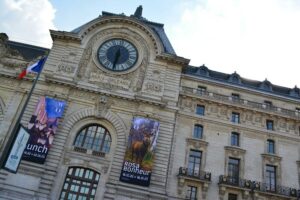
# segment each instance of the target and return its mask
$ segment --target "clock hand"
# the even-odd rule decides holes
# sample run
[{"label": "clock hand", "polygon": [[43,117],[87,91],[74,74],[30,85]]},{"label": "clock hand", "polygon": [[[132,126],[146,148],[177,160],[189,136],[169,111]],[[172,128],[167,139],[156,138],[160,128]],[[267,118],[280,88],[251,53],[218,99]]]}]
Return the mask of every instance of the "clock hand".
[{"label": "clock hand", "polygon": [[114,71],[117,61],[118,63],[119,58],[121,54],[120,53],[120,48],[118,48],[117,52],[116,50],[115,58],[113,64],[113,68],[112,68]]}]

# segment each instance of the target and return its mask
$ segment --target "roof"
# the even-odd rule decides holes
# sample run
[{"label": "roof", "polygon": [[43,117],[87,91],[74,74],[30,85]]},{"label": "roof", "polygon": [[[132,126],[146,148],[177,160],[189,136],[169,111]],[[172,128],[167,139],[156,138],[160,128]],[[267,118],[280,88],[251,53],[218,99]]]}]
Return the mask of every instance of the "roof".
[{"label": "roof", "polygon": [[206,78],[212,80],[222,83],[225,83],[242,87],[256,90],[261,91],[272,94],[279,95],[284,97],[288,97],[296,99],[300,99],[300,89],[295,86],[294,88],[289,88],[276,85],[274,85],[267,80],[262,81],[257,81],[244,78],[235,72],[232,74],[228,74],[211,70],[206,67],[205,65],[198,67],[192,66],[188,66],[184,67],[182,73],[185,74],[193,76],[198,77]]},{"label": "roof", "polygon": [[[153,31],[158,37],[163,45],[164,49],[164,52],[169,54],[176,55],[176,54],[166,34],[164,30],[164,24],[162,24],[154,22],[149,21],[143,17],[134,15],[131,15],[130,18],[133,18],[139,21],[153,30]],[[108,12],[103,11],[101,15],[97,18],[96,18],[77,28],[71,31],[73,33],[78,33],[87,25],[93,22],[102,18],[102,17],[115,16],[129,17],[123,14],[116,14]]]},{"label": "roof", "polygon": [[37,58],[38,57],[43,56],[48,54],[50,50],[46,48],[35,46],[27,44],[17,42],[8,40],[7,42],[6,40],[6,45],[11,49],[16,50],[22,55],[25,60],[30,61]]}]

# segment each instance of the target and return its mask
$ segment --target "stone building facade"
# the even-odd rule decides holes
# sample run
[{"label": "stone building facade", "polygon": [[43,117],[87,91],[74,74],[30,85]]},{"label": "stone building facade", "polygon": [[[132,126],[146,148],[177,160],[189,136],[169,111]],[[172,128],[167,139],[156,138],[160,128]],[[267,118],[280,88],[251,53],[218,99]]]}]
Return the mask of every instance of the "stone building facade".
[{"label": "stone building facade", "polygon": [[[291,89],[273,85],[266,80],[262,82],[244,79],[236,73],[226,74],[210,70],[205,66],[197,67],[189,66],[189,60],[176,55],[164,31],[162,24],[149,21],[142,17],[140,7],[133,16],[104,12],[97,18],[69,32],[50,30],[53,43],[51,50],[11,41],[5,34],[1,34],[0,53],[0,144],[2,152],[30,89],[35,75],[30,75],[20,81],[17,76],[26,65],[44,55],[48,55],[43,71],[22,119],[22,124],[27,124],[40,96],[46,96],[66,101],[67,105],[45,163],[43,165],[23,160],[16,174],[0,169],[0,199],[206,199],[210,200],[245,199],[265,200],[272,199],[299,199],[300,151],[300,93],[297,87]],[[158,141],[156,145],[154,163],[149,187],[130,184],[119,181],[132,120],[136,116],[152,119],[160,122]],[[77,143],[79,135],[93,126],[104,131],[106,135],[97,139],[103,144],[107,141],[108,149],[102,146],[96,151],[83,143]],[[110,48],[118,45],[119,50],[109,54]],[[91,179],[82,178],[82,174],[93,174]],[[128,42],[121,49],[119,41]],[[107,60],[101,57],[101,53],[105,55]],[[119,64],[123,58],[125,65]],[[91,141],[97,140],[96,135]]]}]

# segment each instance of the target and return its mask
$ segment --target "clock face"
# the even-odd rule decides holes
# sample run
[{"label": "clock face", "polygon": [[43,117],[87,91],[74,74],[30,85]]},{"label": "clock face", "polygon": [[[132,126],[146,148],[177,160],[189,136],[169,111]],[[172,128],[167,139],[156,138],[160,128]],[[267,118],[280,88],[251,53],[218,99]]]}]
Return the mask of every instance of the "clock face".
[{"label": "clock face", "polygon": [[109,70],[116,71],[124,71],[133,67],[136,62],[138,57],[138,53],[137,50],[134,45],[127,41],[122,39],[113,39],[105,42],[99,47],[98,52],[98,59],[102,66]]}]

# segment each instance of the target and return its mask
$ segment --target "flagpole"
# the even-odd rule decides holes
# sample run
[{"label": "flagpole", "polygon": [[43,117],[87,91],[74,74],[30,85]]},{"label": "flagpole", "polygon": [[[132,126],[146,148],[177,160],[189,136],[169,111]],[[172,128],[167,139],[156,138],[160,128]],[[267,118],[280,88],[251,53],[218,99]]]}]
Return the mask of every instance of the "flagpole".
[{"label": "flagpole", "polygon": [[2,153],[0,160],[0,169],[3,168],[5,163],[4,162],[6,161],[10,151],[11,151],[13,141],[15,140],[17,136],[17,132],[19,128],[21,120],[25,111],[32,94],[38,81],[40,75],[43,69],[45,63],[47,59],[48,58],[44,57],[44,60],[41,66],[41,70],[40,71],[37,75],[34,81],[30,91],[28,94],[28,95],[20,113],[13,129],[10,135]]}]

